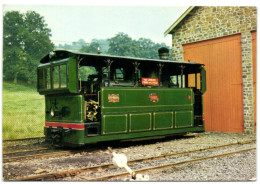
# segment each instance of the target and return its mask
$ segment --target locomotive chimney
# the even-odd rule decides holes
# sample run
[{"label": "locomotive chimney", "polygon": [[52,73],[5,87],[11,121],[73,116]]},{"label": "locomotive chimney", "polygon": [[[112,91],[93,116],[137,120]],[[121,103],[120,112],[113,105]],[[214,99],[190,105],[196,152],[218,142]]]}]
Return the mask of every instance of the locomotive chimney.
[{"label": "locomotive chimney", "polygon": [[158,49],[159,59],[168,60],[169,58],[169,49],[168,49],[165,47],[160,47],[162,48]]}]

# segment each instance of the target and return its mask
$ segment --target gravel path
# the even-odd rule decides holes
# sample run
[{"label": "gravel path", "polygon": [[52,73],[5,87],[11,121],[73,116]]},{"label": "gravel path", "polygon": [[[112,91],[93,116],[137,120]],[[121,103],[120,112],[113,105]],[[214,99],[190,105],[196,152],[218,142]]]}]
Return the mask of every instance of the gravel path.
[{"label": "gravel path", "polygon": [[[151,181],[247,181],[253,178],[256,178],[256,151],[250,151],[228,157],[219,158],[214,160],[208,160],[201,162],[186,164],[163,170],[152,171],[148,173]],[[119,143],[118,145],[106,143],[107,145],[112,147],[115,152],[123,153],[127,156],[128,160],[156,156],[164,154],[176,153],[206,148],[216,146],[242,142],[256,139],[255,135],[226,133],[218,133],[207,132],[196,134],[192,133],[181,137],[172,137],[164,139],[160,139],[153,141],[140,141],[132,143]],[[72,155],[49,158],[44,158],[27,160],[3,164],[3,177],[5,181],[8,180],[29,175],[33,175],[40,170],[44,170],[46,174],[49,173],[71,169],[83,168],[100,164],[111,163],[112,155],[106,150],[101,150],[96,153],[91,153],[85,152]],[[85,180],[78,177],[68,177],[61,180],[78,181]]]}]

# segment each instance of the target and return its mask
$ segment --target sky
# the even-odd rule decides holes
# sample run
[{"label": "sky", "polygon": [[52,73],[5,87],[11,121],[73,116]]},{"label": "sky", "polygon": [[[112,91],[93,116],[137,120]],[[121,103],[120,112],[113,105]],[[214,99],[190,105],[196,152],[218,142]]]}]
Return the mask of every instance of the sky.
[{"label": "sky", "polygon": [[5,4],[3,7],[3,13],[13,10],[17,10],[23,13],[29,10],[33,10],[43,16],[51,31],[52,35],[51,40],[55,45],[74,42],[83,39],[87,42],[91,42],[91,40],[95,38],[100,39],[105,39],[110,38],[121,32],[128,34],[131,38],[136,39],[141,37],[148,38],[157,43],[166,43],[169,47],[171,44],[171,36],[169,35],[165,37],[164,33],[173,23],[189,6],[137,6],[133,5],[129,6],[108,6],[100,5],[98,6],[90,5],[26,5],[22,4],[18,5],[14,4]]},{"label": "sky", "polygon": [[237,5],[244,6],[257,5],[254,3],[250,3],[249,1],[239,0],[218,0],[217,3],[213,0],[179,0],[133,0],[129,1],[119,0],[107,0],[87,1],[75,0],[71,1],[57,0],[25,0],[21,1],[17,0],[3,0],[2,8],[3,14],[7,11],[13,10],[17,10],[23,13],[29,10],[33,10],[43,16],[51,31],[52,35],[51,40],[55,45],[75,42],[82,38],[87,42],[91,42],[92,39],[105,39],[113,37],[119,32],[123,32],[127,34],[133,39],[137,39],[141,37],[148,38],[157,43],[166,43],[166,45],[171,46],[171,35],[164,36],[164,32],[168,29],[189,6],[199,5],[200,6],[211,6],[215,5],[219,6],[232,6]]}]

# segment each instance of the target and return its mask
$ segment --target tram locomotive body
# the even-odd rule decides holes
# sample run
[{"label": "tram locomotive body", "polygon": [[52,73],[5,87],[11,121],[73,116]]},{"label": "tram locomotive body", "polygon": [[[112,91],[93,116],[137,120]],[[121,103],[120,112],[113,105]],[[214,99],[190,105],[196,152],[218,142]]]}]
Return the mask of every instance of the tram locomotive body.
[{"label": "tram locomotive body", "polygon": [[78,146],[91,143],[116,140],[140,138],[157,136],[178,134],[190,132],[204,132],[204,126],[203,99],[203,94],[206,90],[206,73],[203,65],[197,63],[172,61],[159,59],[158,60],[137,58],[123,57],[94,54],[78,53],[66,51],[54,51],[42,59],[40,64],[37,69],[38,79],[38,92],[45,96],[45,122],[44,133],[47,141],[57,144],[68,146]]}]

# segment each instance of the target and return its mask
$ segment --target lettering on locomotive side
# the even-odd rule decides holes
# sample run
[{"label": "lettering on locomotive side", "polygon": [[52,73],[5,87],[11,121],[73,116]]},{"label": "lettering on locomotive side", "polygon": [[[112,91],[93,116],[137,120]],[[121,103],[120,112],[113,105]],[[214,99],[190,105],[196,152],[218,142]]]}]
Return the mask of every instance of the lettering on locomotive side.
[{"label": "lettering on locomotive side", "polygon": [[158,78],[142,78],[141,82],[142,80],[142,85],[145,86],[159,86],[159,82]]},{"label": "lettering on locomotive side", "polygon": [[151,102],[158,102],[159,100],[159,96],[157,94],[153,93],[149,95],[149,98]]},{"label": "lettering on locomotive side", "polygon": [[114,103],[119,102],[119,94],[108,94],[108,102],[110,102]]}]

